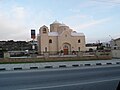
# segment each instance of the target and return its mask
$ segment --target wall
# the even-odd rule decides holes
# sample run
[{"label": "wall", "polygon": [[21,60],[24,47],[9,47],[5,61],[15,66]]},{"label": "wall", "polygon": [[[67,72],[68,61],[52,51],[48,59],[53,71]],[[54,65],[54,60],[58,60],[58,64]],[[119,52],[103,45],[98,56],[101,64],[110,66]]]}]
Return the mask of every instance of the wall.
[{"label": "wall", "polygon": [[[49,45],[48,41],[49,42],[48,34],[49,30],[48,27],[46,27],[45,25],[41,27],[39,31],[40,37],[40,41],[39,39],[40,43],[40,47],[41,51],[40,49],[42,55],[43,53],[44,51],[45,53],[45,49],[46,47],[48,52],[49,50],[48,43]],[[47,29],[46,30],[46,33],[43,33],[43,28]]]},{"label": "wall", "polygon": [[115,58],[120,58],[120,49],[116,49],[118,50],[112,50],[112,57]]},{"label": "wall", "polygon": [[58,48],[58,44],[57,46],[58,41],[57,36],[49,36],[49,41],[51,38],[52,42],[52,43],[47,42],[49,43],[48,47],[49,45],[49,50],[50,52],[48,53],[53,54],[57,54]]}]

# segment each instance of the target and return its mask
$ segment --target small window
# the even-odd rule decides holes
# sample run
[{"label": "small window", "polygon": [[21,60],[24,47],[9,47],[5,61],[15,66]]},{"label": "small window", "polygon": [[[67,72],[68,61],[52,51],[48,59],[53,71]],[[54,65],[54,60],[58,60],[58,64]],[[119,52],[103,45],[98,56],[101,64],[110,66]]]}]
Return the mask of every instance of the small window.
[{"label": "small window", "polygon": [[79,38],[78,43],[80,43],[81,42]]},{"label": "small window", "polygon": [[78,51],[80,51],[80,47],[78,47]]},{"label": "small window", "polygon": [[49,43],[52,43],[52,40],[50,38]]},{"label": "small window", "polygon": [[117,44],[114,45],[117,46]]},{"label": "small window", "polygon": [[47,33],[47,32],[46,28],[43,28],[43,33]]}]

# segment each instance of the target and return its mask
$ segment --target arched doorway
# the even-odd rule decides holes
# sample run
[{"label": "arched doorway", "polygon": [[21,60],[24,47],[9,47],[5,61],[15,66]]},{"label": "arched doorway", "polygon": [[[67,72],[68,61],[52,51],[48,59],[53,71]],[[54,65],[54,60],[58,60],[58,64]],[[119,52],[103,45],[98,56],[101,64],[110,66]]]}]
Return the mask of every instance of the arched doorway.
[{"label": "arched doorway", "polygon": [[68,55],[70,52],[70,48],[71,50],[70,45],[71,44],[65,43],[63,45],[63,49],[64,55]]}]

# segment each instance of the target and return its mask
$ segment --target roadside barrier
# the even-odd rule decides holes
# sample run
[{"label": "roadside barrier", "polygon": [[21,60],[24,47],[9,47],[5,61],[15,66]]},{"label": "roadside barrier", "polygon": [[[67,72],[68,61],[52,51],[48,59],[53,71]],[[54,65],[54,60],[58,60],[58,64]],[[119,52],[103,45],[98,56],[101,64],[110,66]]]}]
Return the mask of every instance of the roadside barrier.
[{"label": "roadside barrier", "polygon": [[22,67],[17,67],[15,68],[13,69],[15,70],[22,70]]},{"label": "roadside barrier", "polygon": [[6,68],[0,68],[0,71],[2,71],[6,70]]},{"label": "roadside barrier", "polygon": [[112,63],[105,63],[108,65],[112,65]]},{"label": "roadside barrier", "polygon": [[75,63],[77,64],[73,63],[59,64],[54,64],[56,63],[52,64],[49,65],[49,62],[48,65],[46,65],[42,64],[44,65],[36,64],[35,64],[31,66],[32,65],[22,64],[23,65],[19,64],[15,65],[16,66],[12,65],[13,66],[9,65],[10,66],[5,65],[1,65],[0,67],[0,71],[16,70],[24,70],[28,69],[26,70],[31,69],[43,69],[47,68],[45,69],[59,68],[75,67],[85,67],[83,66],[87,67],[88,65],[88,67],[92,66],[96,66],[109,65],[116,65],[120,64],[120,62],[117,61],[117,62],[112,63],[114,62],[108,62],[104,63],[106,62],[102,63],[98,63],[100,62],[94,63],[77,63],[79,64]]},{"label": "roadside barrier", "polygon": [[46,66],[43,68],[53,68],[53,66]]},{"label": "roadside barrier", "polygon": [[38,69],[38,67],[30,67],[30,69]]},{"label": "roadside barrier", "polygon": [[79,65],[77,64],[73,64],[72,67],[79,67]]},{"label": "roadside barrier", "polygon": [[59,65],[59,68],[64,68],[68,66],[65,65]]},{"label": "roadside barrier", "polygon": [[83,66],[91,66],[91,64],[86,64]]},{"label": "roadside barrier", "polygon": [[96,63],[96,65],[103,65],[100,63]]},{"label": "roadside barrier", "polygon": [[120,64],[120,62],[116,62],[116,64]]}]

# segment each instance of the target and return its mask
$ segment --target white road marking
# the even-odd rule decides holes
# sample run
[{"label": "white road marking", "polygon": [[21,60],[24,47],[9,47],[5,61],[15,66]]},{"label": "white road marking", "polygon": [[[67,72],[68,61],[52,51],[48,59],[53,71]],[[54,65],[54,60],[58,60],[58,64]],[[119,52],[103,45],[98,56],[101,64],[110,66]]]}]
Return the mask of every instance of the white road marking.
[{"label": "white road marking", "polygon": [[19,90],[32,90],[39,89],[39,90],[43,89],[47,89],[58,88],[63,87],[76,86],[80,85],[89,84],[98,83],[111,81],[120,80],[120,78],[117,78],[113,79],[106,80],[96,81],[90,82],[76,83],[63,85],[50,86],[40,87],[30,88],[18,89]]}]

